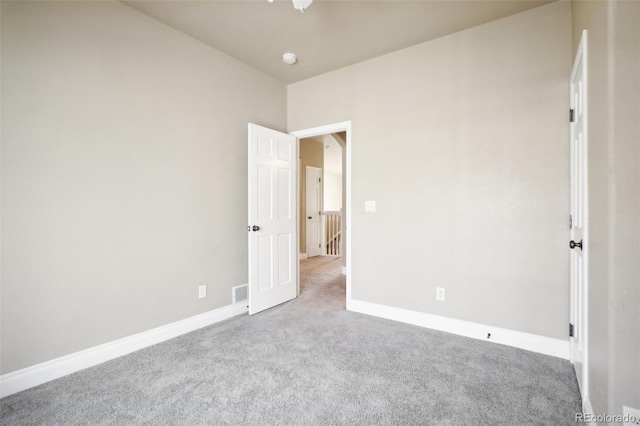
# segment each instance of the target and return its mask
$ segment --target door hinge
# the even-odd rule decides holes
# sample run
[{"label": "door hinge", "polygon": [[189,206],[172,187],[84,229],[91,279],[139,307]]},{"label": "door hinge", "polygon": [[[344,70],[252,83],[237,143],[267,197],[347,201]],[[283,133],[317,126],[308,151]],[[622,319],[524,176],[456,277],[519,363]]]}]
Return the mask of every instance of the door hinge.
[{"label": "door hinge", "polygon": [[572,215],[569,215],[569,229],[572,229],[573,228],[573,224]]},{"label": "door hinge", "polygon": [[321,182],[321,178],[318,178],[318,182],[320,183]]},{"label": "door hinge", "polygon": [[570,122],[574,122],[575,120],[575,111],[574,109],[570,109],[569,114],[569,116]]},{"label": "door hinge", "polygon": [[320,215],[319,216],[321,216],[321,215],[322,214],[320,210],[318,214]]},{"label": "door hinge", "polygon": [[321,244],[319,244],[319,248],[321,248]]},{"label": "door hinge", "polygon": [[569,337],[574,337],[574,326],[571,322],[569,325]]}]

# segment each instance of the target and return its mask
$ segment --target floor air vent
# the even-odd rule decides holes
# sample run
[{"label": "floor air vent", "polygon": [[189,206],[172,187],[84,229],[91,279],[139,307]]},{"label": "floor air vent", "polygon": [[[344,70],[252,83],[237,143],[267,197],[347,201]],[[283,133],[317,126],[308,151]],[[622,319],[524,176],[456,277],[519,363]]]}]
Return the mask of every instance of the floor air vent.
[{"label": "floor air vent", "polygon": [[241,302],[247,300],[248,295],[247,294],[248,285],[244,284],[246,285],[237,286],[232,288],[232,298],[233,304]]}]

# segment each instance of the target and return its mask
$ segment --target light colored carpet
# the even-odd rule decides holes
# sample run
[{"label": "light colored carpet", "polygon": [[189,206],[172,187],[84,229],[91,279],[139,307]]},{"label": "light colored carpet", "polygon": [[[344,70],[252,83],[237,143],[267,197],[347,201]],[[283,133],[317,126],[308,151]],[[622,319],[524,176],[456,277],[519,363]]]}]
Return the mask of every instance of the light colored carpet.
[{"label": "light colored carpet", "polygon": [[340,259],[316,258],[302,262],[301,296],[296,300],[253,316],[240,316],[0,400],[1,424],[6,425],[126,425],[131,424],[214,425],[520,425],[525,424],[574,425],[574,413],[580,410],[580,399],[572,367],[567,361],[521,350],[344,311],[345,300],[344,279],[340,272]]}]

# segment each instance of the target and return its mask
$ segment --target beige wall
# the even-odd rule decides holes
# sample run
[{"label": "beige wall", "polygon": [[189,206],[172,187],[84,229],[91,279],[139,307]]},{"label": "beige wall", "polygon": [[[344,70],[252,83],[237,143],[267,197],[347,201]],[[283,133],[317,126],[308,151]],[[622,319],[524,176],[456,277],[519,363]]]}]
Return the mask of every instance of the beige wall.
[{"label": "beige wall", "polygon": [[[2,2],[2,367],[2,374],[231,304],[231,287],[247,283],[246,188],[247,122],[285,130],[286,98],[284,85],[118,2]],[[198,300],[197,286],[208,284],[208,297]]]},{"label": "beige wall", "polygon": [[311,138],[300,140],[300,151],[299,155],[301,159],[300,188],[300,238],[300,253],[306,253],[306,194],[306,167],[311,166],[323,169],[324,153],[323,143]]},{"label": "beige wall", "polygon": [[[570,4],[558,2],[288,86],[288,128],[293,131],[352,119],[353,157],[352,291],[355,299],[512,329],[567,340],[569,295],[568,276],[568,131],[567,114],[568,82],[571,66],[571,29]],[[377,200],[377,213],[364,213],[364,200]],[[446,287],[447,301],[443,303],[435,300],[435,287]]]},{"label": "beige wall", "polygon": [[590,253],[589,276],[589,353],[590,401],[596,413],[622,414],[622,405],[640,407],[640,258],[640,121],[640,3],[636,1],[574,1],[572,5],[574,53],[577,49],[582,29],[588,29],[589,174],[589,245]]},{"label": "beige wall", "polygon": [[343,175],[341,174],[324,171],[324,178],[323,192],[324,200],[324,210],[329,211],[340,211],[342,207],[342,181]]}]

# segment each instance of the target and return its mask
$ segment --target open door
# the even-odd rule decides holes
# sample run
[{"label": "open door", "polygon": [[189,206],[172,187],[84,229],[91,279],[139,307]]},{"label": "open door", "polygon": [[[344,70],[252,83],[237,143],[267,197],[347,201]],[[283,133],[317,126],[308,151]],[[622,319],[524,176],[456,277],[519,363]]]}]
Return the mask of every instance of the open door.
[{"label": "open door", "polygon": [[248,249],[249,280],[248,291],[249,311],[251,315],[295,298],[297,294],[297,249],[296,216],[298,207],[296,182],[297,174],[296,137],[250,123],[248,129],[248,213],[249,225]]},{"label": "open door", "polygon": [[322,169],[310,166],[306,166],[306,193],[306,240],[307,246],[306,251],[309,258],[322,255],[322,237],[321,214],[322,209],[321,192],[321,183]]},{"label": "open door", "polygon": [[588,399],[589,392],[588,373],[588,257],[589,250],[588,243],[588,170],[587,151],[588,147],[587,120],[586,30],[584,31],[580,43],[570,80],[570,144],[570,159],[571,163],[570,188],[571,199],[570,206],[570,239],[569,246],[571,250],[570,263],[570,278],[571,298],[570,321],[570,342],[571,360],[574,366],[579,387],[584,401]]}]

